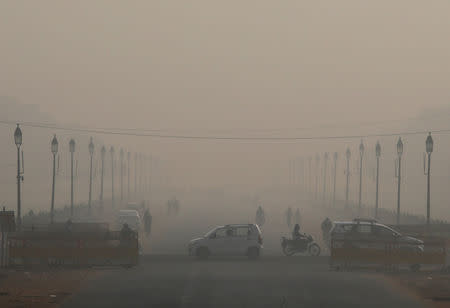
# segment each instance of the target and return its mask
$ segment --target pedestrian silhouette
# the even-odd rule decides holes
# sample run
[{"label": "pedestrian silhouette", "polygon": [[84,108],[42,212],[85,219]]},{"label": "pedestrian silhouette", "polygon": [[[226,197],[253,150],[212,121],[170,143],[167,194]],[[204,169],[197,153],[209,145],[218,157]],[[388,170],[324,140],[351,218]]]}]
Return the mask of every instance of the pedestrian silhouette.
[{"label": "pedestrian silhouette", "polygon": [[259,206],[256,212],[256,217],[255,222],[256,220],[257,225],[262,226],[264,225],[265,221],[265,215],[264,211],[261,206]]},{"label": "pedestrian silhouette", "polygon": [[292,222],[292,217],[293,215],[291,207],[289,207],[286,212],[286,221],[288,228],[291,228]]},{"label": "pedestrian silhouette", "polygon": [[149,209],[146,209],[144,213],[144,229],[146,237],[149,237],[151,232],[152,217],[149,211]]},{"label": "pedestrian silhouette", "polygon": [[296,224],[300,224],[301,222],[301,218],[299,208],[297,208],[294,216],[294,223]]}]

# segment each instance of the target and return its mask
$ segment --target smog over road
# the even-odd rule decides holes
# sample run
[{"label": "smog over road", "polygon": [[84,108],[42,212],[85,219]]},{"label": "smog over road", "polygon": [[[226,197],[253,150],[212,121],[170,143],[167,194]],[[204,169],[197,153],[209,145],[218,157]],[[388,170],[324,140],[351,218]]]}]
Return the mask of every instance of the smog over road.
[{"label": "smog over road", "polygon": [[447,307],[450,297],[449,260],[450,226],[450,80],[449,1],[396,1],[206,1],[21,1],[3,0],[0,4],[0,153],[0,307]]}]

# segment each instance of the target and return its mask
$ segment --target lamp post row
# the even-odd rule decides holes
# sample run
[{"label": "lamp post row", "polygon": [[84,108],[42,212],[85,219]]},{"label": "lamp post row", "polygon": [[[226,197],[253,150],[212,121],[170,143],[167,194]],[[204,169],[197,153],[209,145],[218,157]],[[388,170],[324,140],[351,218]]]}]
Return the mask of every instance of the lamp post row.
[{"label": "lamp post row", "polygon": [[[17,218],[16,223],[19,230],[21,230],[22,223],[21,206],[21,183],[23,180],[24,169],[22,145],[23,141],[22,131],[18,123],[14,132],[14,141],[17,148]],[[56,170],[57,168],[56,161],[59,149],[59,143],[55,134],[51,140],[50,147],[52,156],[52,188],[51,195],[50,218],[50,222],[54,223],[55,194],[56,184]],[[70,216],[73,217],[74,211],[74,156],[76,145],[75,139],[70,139],[69,143],[70,161]],[[93,159],[95,147],[91,136],[88,148],[90,158],[89,179],[89,184],[88,207],[91,211],[92,201],[93,169]],[[100,151],[101,155],[101,171],[100,204],[103,205],[104,197],[104,178],[106,149],[103,145]],[[120,200],[124,201],[124,158],[125,154],[123,148],[120,151],[120,183],[121,187]],[[110,149],[111,159],[111,186],[112,190],[111,194],[112,204],[114,206],[115,195],[114,192],[114,155],[115,151],[112,145]],[[130,152],[127,153],[128,184],[127,182],[128,199],[130,196]],[[135,174],[138,169],[138,164],[136,160],[135,165]],[[137,187],[137,176],[135,179],[135,190]],[[141,164],[143,164],[143,155],[141,158]],[[136,152],[136,159],[138,157]]]},{"label": "lamp post row", "polygon": [[[430,222],[431,195],[430,191],[431,169],[431,155],[433,151],[434,143],[430,132],[426,139],[425,145],[426,147],[426,158],[424,155],[424,173],[427,177],[427,203],[426,207],[427,211],[427,216],[426,220],[428,226]],[[400,136],[396,144],[397,154],[395,176],[397,179],[397,206],[396,221],[398,225],[400,223],[401,193],[401,165],[404,148],[403,141]],[[378,218],[379,203],[379,175],[381,151],[381,146],[378,140],[375,147],[376,165],[375,192],[375,209],[374,214],[375,218]],[[363,141],[362,139],[359,146],[360,161],[359,159],[359,180],[358,203],[358,209],[361,210],[362,204],[362,187],[363,161],[365,149]],[[348,147],[345,153],[346,163],[345,173],[346,177],[345,194],[345,206],[348,206],[349,202],[349,187],[351,151]],[[320,155],[316,154],[316,172],[314,192],[315,198],[316,200],[318,197],[318,192],[320,168]],[[335,152],[333,158],[334,158],[333,183],[333,198],[332,204],[335,205],[337,160],[338,156],[337,152]],[[324,153],[323,188],[323,199],[325,202],[326,186],[326,177],[328,153]],[[309,164],[309,174],[311,171],[311,157],[308,158]],[[309,176],[311,182],[311,173]]]},{"label": "lamp post row", "polygon": [[[18,123],[14,133],[14,139],[17,149],[17,224],[20,231],[21,225],[21,183],[23,180],[23,151],[22,154],[22,171],[21,168],[21,160],[22,132]],[[423,172],[427,177],[427,224],[430,224],[430,188],[431,154],[433,151],[433,140],[430,132],[426,139],[426,151],[428,158],[427,170]],[[51,152],[53,156],[53,166],[52,185],[51,208],[50,219],[52,224],[54,221],[55,182],[56,174],[56,156],[58,152],[58,141],[55,134],[51,142]],[[398,180],[397,197],[397,223],[400,223],[400,207],[401,185],[401,161],[403,153],[403,143],[400,137],[397,143],[398,164],[396,170],[396,176]],[[379,195],[379,159],[381,155],[381,147],[378,141],[375,148],[377,162],[376,173],[375,217],[378,217]],[[74,192],[73,186],[74,174],[73,161],[74,163],[75,142],[72,138],[69,143],[69,150],[71,154],[71,216],[73,216]],[[359,192],[358,207],[361,208],[362,198],[362,177],[363,157],[365,148],[362,139],[359,147],[360,155],[360,165]],[[89,209],[91,208],[92,192],[92,165],[94,150],[94,146],[92,137],[88,146],[90,157],[89,203]],[[100,202],[103,206],[104,159],[106,150],[104,145],[101,150],[101,161],[102,161]],[[350,169],[349,171],[350,149],[347,149],[346,154],[347,163],[346,174],[346,205],[348,205],[349,181]],[[123,199],[123,179],[124,173],[123,166],[124,153],[122,148],[120,152],[121,202]],[[114,207],[114,146],[110,150],[111,156],[112,184],[112,204]],[[317,199],[318,189],[318,175],[320,159],[320,155],[316,155],[316,177],[315,194]],[[337,159],[337,152],[334,157],[333,205],[335,202],[336,169]],[[130,193],[130,152],[127,152],[127,158],[128,174],[127,185],[128,197]],[[135,152],[135,193],[137,193],[137,186],[138,154]],[[326,177],[326,166],[329,153],[325,153],[324,160],[324,178]],[[323,194],[325,199],[326,184],[324,179]],[[142,173],[139,178],[142,179]],[[144,160],[140,157],[141,162]]]}]

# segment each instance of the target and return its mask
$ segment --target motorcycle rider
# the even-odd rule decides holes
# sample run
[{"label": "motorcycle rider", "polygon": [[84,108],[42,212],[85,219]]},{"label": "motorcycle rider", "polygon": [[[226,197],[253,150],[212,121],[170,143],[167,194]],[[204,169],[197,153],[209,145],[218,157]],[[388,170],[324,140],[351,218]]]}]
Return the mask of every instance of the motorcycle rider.
[{"label": "motorcycle rider", "polygon": [[300,226],[297,222],[297,224],[295,224],[294,229],[292,233],[292,238],[294,241],[296,247],[299,248],[305,248],[307,244],[307,237],[305,234],[301,234],[300,231]]},{"label": "motorcycle rider", "polygon": [[292,239],[287,239],[286,237],[282,237],[282,247],[284,255],[290,256],[296,253],[308,253],[313,256],[318,256],[320,253],[320,248],[310,235],[300,233],[300,226],[297,222],[294,227],[292,234]]},{"label": "motorcycle rider", "polygon": [[297,222],[297,224],[295,224],[292,234],[292,238],[293,240],[297,240],[302,238],[302,235],[300,233],[300,226]]}]

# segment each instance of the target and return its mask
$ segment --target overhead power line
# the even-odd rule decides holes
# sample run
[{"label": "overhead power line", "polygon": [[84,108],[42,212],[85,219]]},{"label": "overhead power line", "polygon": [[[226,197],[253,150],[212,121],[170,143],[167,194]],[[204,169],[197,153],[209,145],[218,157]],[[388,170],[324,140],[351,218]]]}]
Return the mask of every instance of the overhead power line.
[{"label": "overhead power line", "polygon": [[[30,122],[21,122],[19,124],[25,127],[29,127],[67,131],[89,133],[93,134],[112,135],[144,137],[164,139],[197,140],[213,140],[236,141],[298,141],[321,140],[352,139],[357,139],[373,137],[385,137],[396,136],[417,135],[426,134],[431,132],[436,134],[443,133],[450,133],[450,129],[430,130],[422,130],[384,133],[376,134],[335,135],[311,136],[279,136],[275,137],[265,136],[258,137],[244,136],[224,136],[202,135],[165,134],[153,133],[134,131],[134,129],[119,129],[115,130],[111,129],[93,128],[84,128],[70,127],[53,124]],[[0,124],[11,125],[16,125],[16,122],[10,121],[0,121]]]}]

